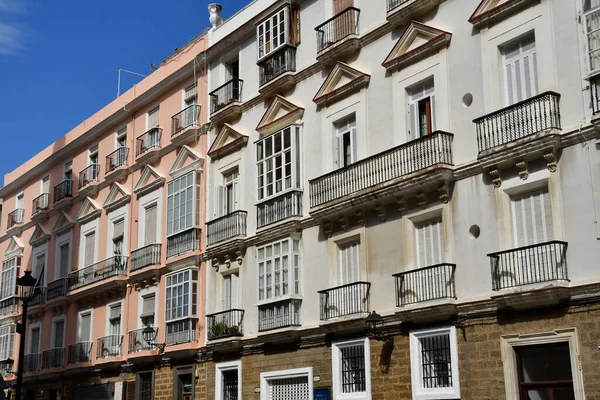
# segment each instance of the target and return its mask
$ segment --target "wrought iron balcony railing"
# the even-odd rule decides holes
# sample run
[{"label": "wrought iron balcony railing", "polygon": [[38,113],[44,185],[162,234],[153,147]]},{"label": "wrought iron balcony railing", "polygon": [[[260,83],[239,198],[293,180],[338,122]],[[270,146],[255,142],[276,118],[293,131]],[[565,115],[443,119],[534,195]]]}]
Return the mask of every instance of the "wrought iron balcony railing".
[{"label": "wrought iron balcony railing", "polygon": [[73,180],[65,180],[54,187],[54,204],[68,197],[72,197],[73,193]]},{"label": "wrought iron balcony railing", "polygon": [[209,340],[223,339],[223,338],[243,336],[243,320],[244,310],[240,309],[233,309],[207,315],[206,317],[207,321],[208,337]]},{"label": "wrought iron balcony railing", "polygon": [[52,300],[66,295],[68,291],[69,287],[69,278],[61,278],[49,283],[47,289],[47,301]]},{"label": "wrought iron balcony railing", "polygon": [[496,147],[508,144],[522,138],[551,129],[561,129],[560,106],[559,108],[560,94],[551,91],[545,92],[502,109],[473,120],[476,125],[478,148],[480,153]]},{"label": "wrought iron balcony railing", "polygon": [[547,242],[489,254],[491,264],[492,282],[492,288],[494,291],[538,283],[562,280],[568,281],[567,264],[566,254],[568,243],[555,240]]},{"label": "wrought iron balcony railing", "polygon": [[144,246],[131,252],[130,256],[131,260],[130,270],[135,271],[151,265],[159,265],[161,262],[161,249],[162,245],[159,243]]},{"label": "wrought iron balcony railing", "polygon": [[167,238],[167,258],[178,256],[190,252],[200,250],[200,244],[201,230],[198,228],[192,228],[173,235]]},{"label": "wrought iron balcony railing", "polygon": [[317,43],[318,53],[351,35],[359,33],[359,23],[360,9],[353,7],[349,7],[331,18],[322,24],[315,28],[317,35]]},{"label": "wrought iron balcony railing", "polygon": [[211,105],[211,115],[222,109],[228,105],[234,102],[241,101],[242,98],[243,80],[235,78],[229,81],[223,85],[219,87],[210,93],[209,93]]},{"label": "wrought iron balcony railing", "polygon": [[431,134],[369,157],[309,181],[310,185],[310,200],[312,208],[357,192],[439,164],[453,165],[452,149],[453,135],[447,132],[437,131]]},{"label": "wrought iron balcony railing", "polygon": [[[387,0],[387,12],[389,12],[412,0]],[[418,0],[416,1],[421,1],[419,0]]]},{"label": "wrought iron balcony railing", "polygon": [[453,264],[439,264],[435,265],[408,271],[400,273],[394,274],[396,287],[396,303],[397,307],[405,306],[411,304],[445,298],[455,298],[455,270],[456,266]]},{"label": "wrought iron balcony railing", "polygon": [[50,194],[48,193],[44,193],[32,200],[32,216],[49,209],[50,199]]},{"label": "wrought iron balcony railing", "polygon": [[91,342],[80,342],[68,345],[68,364],[75,364],[82,363],[91,362],[92,360],[91,352],[93,343]]},{"label": "wrought iron balcony railing", "polygon": [[122,352],[122,343],[123,335],[109,335],[97,339],[97,351],[96,358],[99,359],[121,356]]},{"label": "wrought iron balcony railing", "polygon": [[128,257],[122,256],[115,256],[89,266],[69,273],[69,290],[74,290],[93,283],[115,276],[121,276],[126,275],[127,269]]},{"label": "wrought iron balcony railing", "polygon": [[98,182],[99,178],[100,164],[92,164],[80,172],[79,179],[79,187],[82,188],[87,185],[94,182]]},{"label": "wrought iron balcony railing", "polygon": [[174,136],[186,129],[193,126],[199,126],[200,106],[198,105],[190,105],[185,108],[181,111],[172,117],[172,129],[171,136]]},{"label": "wrought iron balcony railing", "polygon": [[370,282],[356,282],[324,290],[318,291],[320,299],[320,320],[327,320],[349,315],[367,313],[369,312],[369,302]]},{"label": "wrought iron balcony railing", "polygon": [[[154,350],[155,346],[150,344],[146,341],[144,337],[143,332],[145,328],[134,330],[129,332],[128,336],[128,353],[133,353],[150,350]],[[158,327],[153,327],[154,335],[158,335]]]},{"label": "wrought iron balcony railing", "polygon": [[47,291],[46,287],[39,287],[34,290],[35,293],[30,293],[34,295],[32,296],[30,301],[29,302],[29,306],[33,306],[37,305],[44,304],[46,300],[46,295]]},{"label": "wrought iron balcony railing", "polygon": [[38,354],[26,354],[24,358],[24,372],[27,373],[32,373],[39,372],[40,368],[40,362],[41,356],[38,352]]},{"label": "wrought iron balcony railing", "polygon": [[106,173],[111,172],[121,167],[128,165],[129,148],[125,147],[121,147],[109,154],[106,158]]},{"label": "wrought iron balcony railing", "polygon": [[261,305],[258,306],[259,312],[259,331],[265,331],[293,326],[300,326],[300,311],[301,299],[288,299],[272,303]]},{"label": "wrought iron balcony railing", "polygon": [[283,220],[292,217],[298,217],[302,216],[302,191],[294,190],[264,201],[257,205],[257,226],[260,228]]},{"label": "wrought iron balcony railing", "polygon": [[262,86],[282,75],[288,72],[296,72],[296,48],[291,46],[285,46],[277,51],[268,58],[259,62],[259,85]]},{"label": "wrought iron balcony railing", "polygon": [[[600,75],[596,76],[590,80],[590,84],[591,106],[593,114],[596,114],[600,112]],[[600,15],[600,10],[597,10],[598,14]]]},{"label": "wrought iron balcony railing", "polygon": [[189,319],[181,320],[173,322],[168,322],[167,324],[166,345],[173,345],[183,343],[188,343],[196,341],[197,333],[196,334],[197,329],[198,319],[194,318]]},{"label": "wrought iron balcony railing", "polygon": [[162,128],[154,127],[138,137],[137,136],[136,143],[136,158],[152,149],[161,147],[160,143],[162,132]]},{"label": "wrought iron balcony railing", "polygon": [[207,245],[212,245],[219,242],[239,236],[246,236],[246,229],[247,211],[235,211],[231,213],[211,221],[207,223]]},{"label": "wrought iron balcony railing", "polygon": [[46,369],[63,367],[64,365],[65,348],[61,347],[62,348],[53,348],[42,352],[42,369]]},{"label": "wrought iron balcony railing", "polygon": [[22,224],[24,219],[24,209],[20,208],[18,208],[7,215],[7,229],[9,229],[13,226]]}]

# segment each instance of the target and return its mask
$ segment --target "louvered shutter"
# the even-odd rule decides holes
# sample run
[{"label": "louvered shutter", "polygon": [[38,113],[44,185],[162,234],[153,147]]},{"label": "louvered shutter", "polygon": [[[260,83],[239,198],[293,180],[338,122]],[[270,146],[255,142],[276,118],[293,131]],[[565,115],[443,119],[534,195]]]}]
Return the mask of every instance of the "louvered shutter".
[{"label": "louvered shutter", "polygon": [[436,131],[437,127],[436,122],[435,101],[435,95],[431,93],[430,100],[430,105],[431,125],[431,132],[429,133]]},{"label": "louvered shutter", "polygon": [[123,238],[124,234],[124,220],[121,220],[114,223],[113,232],[113,240],[117,240]]},{"label": "louvered shutter", "polygon": [[82,342],[87,342],[91,341],[91,326],[92,322],[91,318],[91,314],[87,313],[89,314],[85,314],[81,315],[81,319],[80,324],[81,322],[80,331],[80,336],[79,340]]},{"label": "louvered shutter", "polygon": [[136,398],[136,382],[134,381],[127,381],[126,383],[125,381],[126,389],[126,400],[135,400]]},{"label": "louvered shutter", "polygon": [[119,320],[121,317],[121,305],[114,305],[116,306],[111,306],[110,309],[109,319],[112,320]]},{"label": "louvered shutter", "polygon": [[233,182],[233,207],[232,211],[236,211],[239,210],[239,182],[237,177]]},{"label": "louvered shutter", "polygon": [[407,124],[408,136],[409,141],[416,139],[417,135],[416,129],[417,109],[417,103],[410,103],[408,106]]},{"label": "louvered shutter", "polygon": [[145,219],[144,230],[145,228],[144,237],[144,244],[147,245],[157,243],[157,203],[145,208]]},{"label": "louvered shutter", "polygon": [[197,84],[193,84],[185,89],[185,100],[186,102],[196,97],[197,97]]},{"label": "louvered shutter", "polygon": [[340,284],[346,284],[355,282],[360,280],[360,242],[353,242],[340,247],[340,262],[341,280]]},{"label": "louvered shutter", "polygon": [[520,42],[508,45],[504,49],[504,58],[506,97],[509,106],[538,94],[537,63],[537,58],[534,38],[530,37],[520,41]]},{"label": "louvered shutter", "polygon": [[441,218],[440,218],[415,225],[415,230],[417,253],[417,264],[420,268],[438,264],[442,262],[444,250],[442,223]]},{"label": "louvered shutter", "polygon": [[545,242],[553,239],[553,226],[550,196],[547,188],[521,195],[513,198],[513,220],[515,236],[515,243],[516,247],[525,246]]},{"label": "louvered shutter", "polygon": [[268,381],[268,389],[267,398],[270,400],[307,400],[311,398],[310,388],[307,376],[301,376],[297,377],[274,379]]},{"label": "louvered shutter", "polygon": [[352,153],[352,163],[356,162],[357,160],[357,128],[354,126],[350,128],[351,149]]},{"label": "louvered shutter", "polygon": [[93,232],[85,236],[85,255],[84,262],[86,267],[92,265],[94,262],[95,240],[95,232]]},{"label": "louvered shutter", "polygon": [[45,258],[45,254],[41,254],[36,257],[36,264],[35,271],[36,279],[38,279],[39,286],[43,287],[45,283],[44,280]]},{"label": "louvered shutter", "polygon": [[223,185],[218,185],[216,188],[216,197],[215,205],[216,207],[215,214],[216,218],[224,216],[226,213],[226,189]]},{"label": "louvered shutter", "polygon": [[60,269],[61,277],[67,277],[69,272],[69,253],[70,245],[71,244],[67,243],[60,247]]},{"label": "louvered shutter", "polygon": [[65,324],[64,320],[60,320],[55,323],[54,330],[54,340],[53,347],[56,348],[62,348],[64,345],[64,330]]},{"label": "louvered shutter", "polygon": [[39,354],[40,350],[40,328],[35,328],[31,330],[29,353],[32,354]]},{"label": "louvered shutter", "polygon": [[337,133],[337,132],[332,135],[333,139],[332,146],[333,153],[334,167],[336,169],[341,168],[343,165],[342,159],[340,153],[340,149],[344,146],[340,146],[340,139]]},{"label": "louvered shutter", "polygon": [[354,0],[333,0],[333,14],[335,15],[354,5]]},{"label": "louvered shutter", "polygon": [[154,316],[155,310],[155,295],[149,295],[151,296],[147,296],[143,297],[142,316],[143,318],[146,317]]},{"label": "louvered shutter", "polygon": [[223,310],[227,310],[231,309],[232,303],[231,299],[232,293],[232,282],[231,275],[226,275],[228,276],[224,276],[223,283]]},{"label": "louvered shutter", "polygon": [[148,112],[148,129],[154,128],[159,126],[159,107],[156,107],[156,108]]}]

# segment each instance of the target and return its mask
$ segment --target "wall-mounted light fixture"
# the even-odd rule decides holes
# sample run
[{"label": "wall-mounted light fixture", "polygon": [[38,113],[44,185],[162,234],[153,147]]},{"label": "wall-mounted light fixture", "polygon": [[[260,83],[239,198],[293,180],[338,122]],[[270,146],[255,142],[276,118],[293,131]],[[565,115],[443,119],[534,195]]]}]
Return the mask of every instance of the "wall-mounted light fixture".
[{"label": "wall-mounted light fixture", "polygon": [[381,341],[387,345],[393,345],[394,341],[393,334],[400,332],[400,324],[389,326],[384,326],[384,318],[373,310],[366,319],[365,321],[367,329],[367,334],[369,338],[374,340]]}]

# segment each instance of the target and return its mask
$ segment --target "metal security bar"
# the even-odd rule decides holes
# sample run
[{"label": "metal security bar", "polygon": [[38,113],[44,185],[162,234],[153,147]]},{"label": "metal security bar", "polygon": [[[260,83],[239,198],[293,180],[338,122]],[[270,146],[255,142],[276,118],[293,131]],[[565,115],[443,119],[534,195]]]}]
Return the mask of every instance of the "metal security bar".
[{"label": "metal security bar", "polygon": [[69,278],[61,278],[49,283],[47,289],[47,301],[52,300],[63,296],[67,294],[69,287]]},{"label": "metal security bar", "polygon": [[208,337],[209,340],[213,340],[231,337],[242,336],[243,334],[243,329],[242,325],[243,321],[244,310],[240,309],[232,309],[226,311],[210,314],[206,316],[207,321]]},{"label": "metal security bar", "polygon": [[172,127],[171,136],[175,136],[182,131],[190,127],[199,125],[200,105],[190,105],[172,117]]},{"label": "metal security bar", "polygon": [[[389,12],[412,0],[387,0],[387,12]],[[421,1],[419,0],[418,0],[416,1]]]},{"label": "metal security bar", "polygon": [[121,351],[123,335],[109,335],[97,339],[97,359],[113,357],[117,357],[121,355]]},{"label": "metal security bar", "polygon": [[173,257],[189,252],[196,251],[200,250],[200,229],[196,228],[192,228],[174,235],[167,238],[167,258]]},{"label": "metal security bar", "polygon": [[223,395],[219,398],[230,400],[242,400],[238,398],[238,369],[230,369],[228,370],[222,370],[222,389]]},{"label": "metal security bar", "polygon": [[445,298],[455,298],[455,273],[456,265],[444,263],[395,274],[396,296],[396,306],[399,307],[421,302]]},{"label": "metal security bar", "polygon": [[112,172],[118,168],[128,165],[129,148],[125,147],[122,147],[109,154],[106,158],[106,173]]},{"label": "metal security bar", "polygon": [[83,363],[92,361],[91,353],[93,342],[78,342],[80,343],[75,343],[68,346],[68,364],[72,364]]},{"label": "metal security bar", "polygon": [[504,145],[525,137],[550,129],[561,129],[560,106],[559,108],[560,94],[548,91],[473,120],[476,125],[478,148],[480,153],[498,146]]},{"label": "metal security bar", "polygon": [[447,334],[442,335],[423,337],[419,339],[421,346],[421,359],[423,387],[428,389],[433,388],[437,388],[452,387],[453,381],[451,363],[450,336]]},{"label": "metal security bar", "polygon": [[74,290],[87,285],[115,276],[122,276],[126,275],[127,269],[128,257],[122,256],[115,256],[92,265],[73,272],[69,273],[69,290]]},{"label": "metal security bar", "polygon": [[152,149],[156,148],[160,148],[160,141],[162,133],[162,128],[154,127],[138,137],[137,136],[136,143],[136,158]]},{"label": "metal security bar", "polygon": [[50,198],[50,194],[48,193],[44,193],[37,197],[32,201],[32,216],[37,214],[42,211],[45,211],[49,209]]},{"label": "metal security bar", "polygon": [[301,300],[297,299],[289,299],[258,306],[259,312],[259,331],[264,331],[292,326],[300,326],[300,320],[299,315]]},{"label": "metal security bar", "polygon": [[346,346],[340,347],[341,359],[341,384],[343,393],[347,393],[366,392],[366,380],[365,353],[364,344],[360,344],[358,345]]},{"label": "metal security bar", "polygon": [[273,55],[259,63],[259,85],[262,86],[282,75],[288,72],[296,72],[296,47],[286,46],[276,51]]},{"label": "metal security bar", "polygon": [[491,264],[492,284],[493,291],[531,284],[560,280],[568,280],[566,251],[568,246],[568,242],[558,241],[551,241],[543,243],[537,244],[489,254]]},{"label": "metal security bar", "polygon": [[351,194],[438,164],[453,165],[453,154],[452,150],[453,134],[441,131],[437,131],[431,134],[377,154],[309,181],[310,191],[309,195],[311,208],[343,197]]},{"label": "metal security bar", "polygon": [[237,236],[246,236],[246,229],[247,211],[235,211],[231,213],[207,223],[207,245],[211,245]]},{"label": "metal security bar", "polygon": [[72,197],[73,184],[73,180],[65,180],[59,184],[54,187],[54,203],[55,203],[68,197]]},{"label": "metal security bar", "polygon": [[159,265],[161,261],[161,249],[162,245],[159,243],[151,244],[138,249],[131,252],[130,256],[131,260],[130,270],[135,271],[148,266],[155,265]]},{"label": "metal security bar", "polygon": [[[145,328],[134,330],[129,332],[128,336],[128,353],[133,353],[143,351],[152,350],[156,349],[154,345],[150,345],[145,339],[143,333]],[[154,335],[158,335],[158,327],[153,327]]]},{"label": "metal security bar", "polygon": [[211,105],[211,114],[213,114],[230,104],[237,101],[241,101],[242,92],[243,86],[243,80],[235,78],[229,81],[223,85],[219,87],[210,93],[209,93]]},{"label": "metal security bar", "polygon": [[26,354],[24,358],[24,372],[27,373],[31,373],[38,372],[40,369],[40,363],[41,355],[39,354]]},{"label": "metal security bar", "polygon": [[302,191],[291,191],[263,202],[257,205],[257,227],[260,228],[283,220],[292,217],[297,217],[302,216]]},{"label": "metal security bar", "polygon": [[320,52],[332,45],[351,35],[359,33],[359,21],[360,9],[354,7],[350,7],[345,10],[337,14],[322,24],[315,28],[317,39],[318,52]]},{"label": "metal security bar", "polygon": [[320,320],[327,320],[344,316],[369,312],[369,302],[370,282],[364,282],[360,281],[324,290],[318,291],[320,302]]},{"label": "metal security bar", "polygon": [[63,367],[64,365],[65,348],[61,347],[62,348],[53,348],[42,352],[42,369],[46,369]]},{"label": "metal security bar", "polygon": [[7,229],[9,229],[12,227],[23,223],[24,213],[24,209],[16,209],[7,215]]},{"label": "metal security bar", "polygon": [[81,188],[91,183],[98,181],[100,169],[100,164],[92,164],[80,172],[79,179],[79,187]]}]

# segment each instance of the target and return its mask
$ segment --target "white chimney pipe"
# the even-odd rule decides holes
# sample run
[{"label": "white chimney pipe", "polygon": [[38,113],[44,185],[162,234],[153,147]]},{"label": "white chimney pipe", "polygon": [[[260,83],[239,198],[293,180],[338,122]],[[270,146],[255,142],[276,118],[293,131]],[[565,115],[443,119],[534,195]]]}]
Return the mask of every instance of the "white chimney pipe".
[{"label": "white chimney pipe", "polygon": [[222,11],[222,7],[220,4],[216,3],[212,3],[208,5],[208,9],[210,14],[210,16],[209,20],[212,25],[213,29],[219,26],[222,22],[223,21],[220,15],[221,11]]}]

